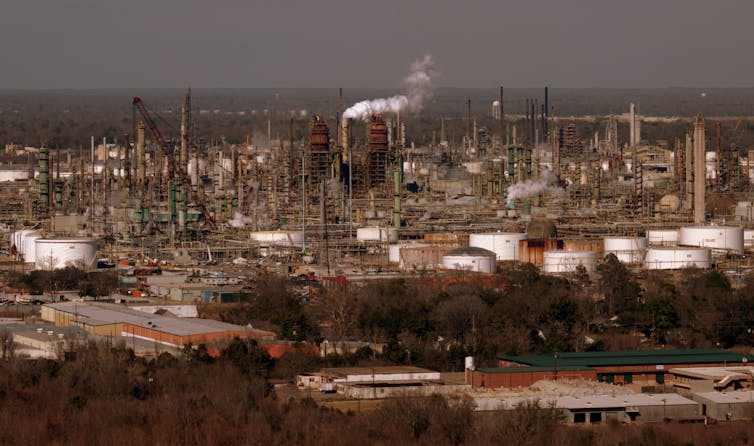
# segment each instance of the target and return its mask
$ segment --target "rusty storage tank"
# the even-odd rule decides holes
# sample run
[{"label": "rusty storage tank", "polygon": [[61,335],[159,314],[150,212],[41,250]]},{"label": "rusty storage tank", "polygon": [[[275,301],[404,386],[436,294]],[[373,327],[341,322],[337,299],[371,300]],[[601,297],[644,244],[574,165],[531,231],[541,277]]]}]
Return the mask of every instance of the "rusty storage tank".
[{"label": "rusty storage tank", "polygon": [[546,251],[563,250],[563,241],[557,239],[557,231],[555,223],[549,219],[541,217],[533,217],[527,226],[526,231],[528,239],[519,241],[519,257],[521,262],[526,262],[531,263],[540,268],[544,265],[544,254]]},{"label": "rusty storage tank", "polygon": [[544,239],[532,240],[519,240],[519,249],[520,261],[531,263],[538,267],[542,267],[544,264],[544,253],[547,251],[563,250],[563,241],[556,239]]}]

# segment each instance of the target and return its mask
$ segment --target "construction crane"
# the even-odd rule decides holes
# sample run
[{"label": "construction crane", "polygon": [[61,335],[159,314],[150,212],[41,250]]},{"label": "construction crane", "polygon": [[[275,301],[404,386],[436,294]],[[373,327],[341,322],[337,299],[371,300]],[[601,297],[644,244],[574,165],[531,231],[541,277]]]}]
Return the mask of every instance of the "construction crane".
[{"label": "construction crane", "polygon": [[140,112],[144,121],[154,137],[161,149],[168,162],[168,168],[184,186],[185,190],[190,191],[193,202],[199,209],[202,214],[206,224],[212,229],[216,229],[217,227],[211,215],[205,205],[199,193],[193,188],[189,177],[185,169],[178,166],[175,160],[175,155],[172,148],[168,144],[152,119],[143,101],[138,97],[134,97],[132,103]]}]

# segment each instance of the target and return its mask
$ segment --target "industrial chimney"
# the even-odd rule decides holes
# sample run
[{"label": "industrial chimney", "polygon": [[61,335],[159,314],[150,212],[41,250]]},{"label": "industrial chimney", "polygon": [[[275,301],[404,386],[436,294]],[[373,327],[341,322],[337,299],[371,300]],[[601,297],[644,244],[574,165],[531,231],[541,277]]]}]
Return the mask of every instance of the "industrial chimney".
[{"label": "industrial chimney", "polygon": [[702,117],[699,114],[696,119],[694,130],[694,222],[698,224],[704,223],[705,219],[705,193],[706,171],[705,129],[705,125]]},{"label": "industrial chimney", "polygon": [[693,202],[694,184],[693,176],[694,152],[693,137],[691,133],[686,133],[685,138],[685,170],[686,192],[685,209],[691,210]]}]

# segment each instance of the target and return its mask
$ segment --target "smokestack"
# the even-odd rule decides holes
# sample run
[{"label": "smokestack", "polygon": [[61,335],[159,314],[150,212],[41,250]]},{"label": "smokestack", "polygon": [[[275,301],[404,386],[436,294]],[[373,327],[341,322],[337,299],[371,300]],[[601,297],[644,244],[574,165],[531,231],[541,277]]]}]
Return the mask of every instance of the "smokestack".
[{"label": "smokestack", "polygon": [[533,99],[531,103],[531,121],[530,130],[531,134],[530,139],[532,145],[536,147],[537,141],[537,121],[536,111],[538,102],[537,99]]},{"label": "smokestack", "polygon": [[635,124],[636,120],[635,111],[635,104],[630,102],[630,108],[629,115],[630,113],[629,122],[630,127],[629,132],[629,146],[633,149],[636,143],[635,136],[636,135],[635,130]]},{"label": "smokestack", "polygon": [[471,118],[471,99],[467,99],[467,138],[471,136],[472,132],[472,130],[471,125],[472,127]]},{"label": "smokestack", "polygon": [[699,114],[696,119],[694,131],[694,222],[698,224],[704,223],[705,219],[705,189],[706,177],[705,172],[706,168],[705,126],[705,122]]},{"label": "smokestack", "polygon": [[50,188],[49,175],[49,153],[47,147],[41,146],[39,154],[39,214],[41,218],[47,218],[50,199],[49,192]]},{"label": "smokestack", "polygon": [[685,146],[685,183],[686,185],[685,209],[689,210],[692,209],[694,189],[694,176],[693,163],[694,157],[693,138],[691,133],[686,133]]},{"label": "smokestack", "polygon": [[501,136],[501,145],[507,145],[507,130],[504,111],[504,91],[503,86],[500,86],[500,114]]},{"label": "smokestack", "polygon": [[549,88],[546,85],[544,95],[544,102],[543,125],[543,134],[546,138],[548,134],[548,129],[549,107]]},{"label": "smokestack", "polygon": [[525,106],[524,129],[524,133],[523,144],[527,144],[530,133],[529,126],[530,125],[529,118],[529,107],[530,109],[529,102],[530,102],[528,98],[525,101]]},{"label": "smokestack", "polygon": [[343,153],[344,163],[346,163],[350,160],[349,143],[349,136],[350,118],[343,118],[341,125],[341,133],[340,131],[341,139],[341,145]]},{"label": "smokestack", "polygon": [[716,171],[715,180],[716,186],[718,190],[723,186],[724,186],[721,182],[721,174],[723,165],[721,158],[721,123],[718,121],[716,124]]},{"label": "smokestack", "polygon": [[543,103],[541,106],[541,126],[542,132],[540,136],[542,140],[542,142],[546,142],[547,140],[547,134],[546,113],[546,107]]},{"label": "smokestack", "polygon": [[[186,165],[188,158],[188,144],[187,121],[187,109],[188,95],[181,109],[181,124],[180,131],[181,135],[180,152],[180,157],[179,161],[181,166]],[[179,169],[184,170],[180,166]]]},{"label": "smokestack", "polygon": [[[551,140],[551,143],[553,147],[553,158],[554,173],[557,181],[559,181],[561,176],[561,165],[560,142],[560,138],[553,137]],[[559,133],[557,127],[555,129],[555,133]]]},{"label": "smokestack", "polygon": [[401,228],[401,179],[400,170],[394,170],[394,198],[393,221],[393,227],[397,228]]}]

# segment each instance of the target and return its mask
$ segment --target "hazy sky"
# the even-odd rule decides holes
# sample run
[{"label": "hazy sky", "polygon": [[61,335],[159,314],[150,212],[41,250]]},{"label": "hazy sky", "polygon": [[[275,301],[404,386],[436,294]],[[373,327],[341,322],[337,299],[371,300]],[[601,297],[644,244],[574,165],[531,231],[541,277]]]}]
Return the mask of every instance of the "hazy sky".
[{"label": "hazy sky", "polygon": [[410,62],[426,53],[432,54],[442,75],[438,82],[440,86],[477,87],[504,86],[607,87],[724,86],[754,86],[754,60],[752,56],[754,8],[753,0],[368,0],[1,0],[0,5],[0,88],[181,87],[397,87]]}]

